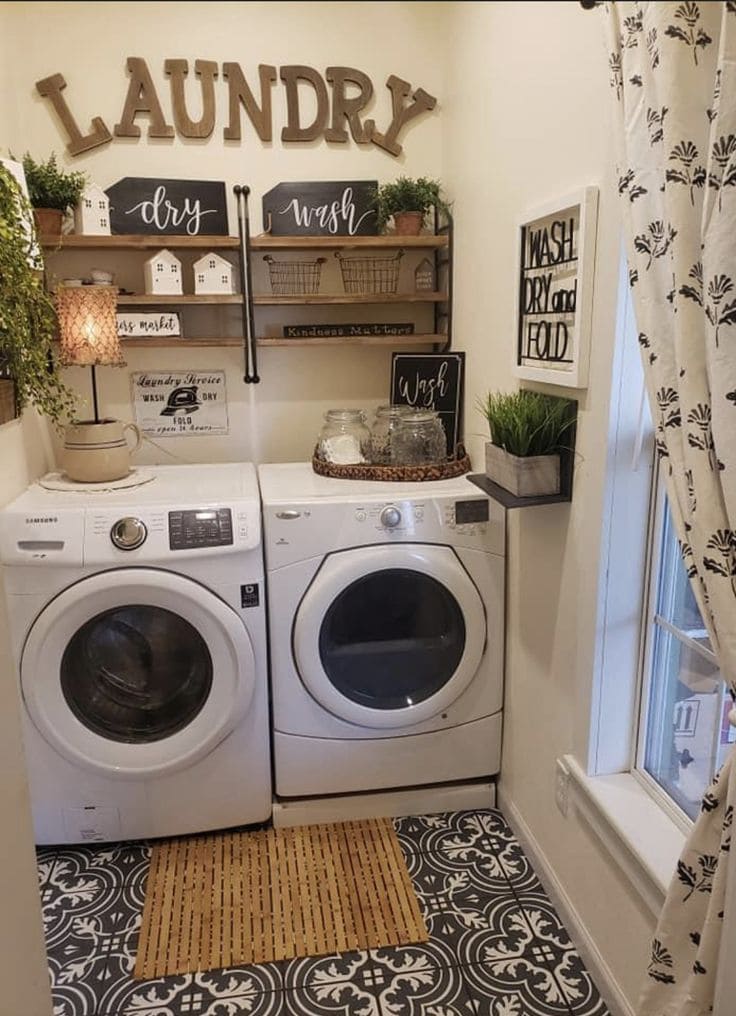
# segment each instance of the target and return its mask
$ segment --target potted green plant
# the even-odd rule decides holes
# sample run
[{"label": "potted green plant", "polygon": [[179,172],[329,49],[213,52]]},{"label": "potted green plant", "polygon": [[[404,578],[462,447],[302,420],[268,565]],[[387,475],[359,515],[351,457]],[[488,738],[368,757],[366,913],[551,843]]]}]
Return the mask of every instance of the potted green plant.
[{"label": "potted green plant", "polygon": [[31,204],[33,208],[38,232],[46,236],[60,236],[62,221],[65,212],[76,205],[87,182],[87,175],[82,172],[65,172],[58,166],[55,152],[46,161],[36,162],[27,151],[22,160]]},{"label": "potted green plant", "polygon": [[56,316],[52,302],[43,287],[42,259],[33,234],[31,209],[17,182],[9,171],[0,164],[0,374],[14,380],[16,403],[19,410],[29,403],[35,404],[39,411],[56,423],[73,412],[75,401],[72,391],[62,382],[53,354],[53,342],[56,332]]},{"label": "potted green plant", "polygon": [[381,185],[376,189],[375,202],[379,232],[384,232],[389,219],[393,217],[395,232],[401,235],[418,235],[421,231],[428,211],[434,207],[449,215],[449,206],[441,196],[441,186],[438,181],[422,177],[414,179],[401,176],[394,182]]},{"label": "potted green plant", "polygon": [[574,403],[569,400],[534,391],[523,389],[512,393],[490,392],[480,399],[478,407],[488,423],[491,441],[486,444],[486,476],[518,497],[560,493],[560,451],[567,447],[567,436],[576,419]]}]

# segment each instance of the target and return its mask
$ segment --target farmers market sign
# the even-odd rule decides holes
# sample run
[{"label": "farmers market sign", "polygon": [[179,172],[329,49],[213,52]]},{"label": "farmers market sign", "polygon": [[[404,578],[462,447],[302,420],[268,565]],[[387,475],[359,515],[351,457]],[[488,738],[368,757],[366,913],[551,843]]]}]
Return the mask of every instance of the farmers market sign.
[{"label": "farmers market sign", "polygon": [[362,70],[341,66],[327,67],[323,73],[307,65],[260,65],[249,81],[239,63],[198,60],[193,61],[194,80],[187,86],[190,65],[187,59],[166,59],[163,68],[172,114],[166,116],[158,89],[144,58],[128,57],[126,63],[129,81],[118,122],[110,129],[101,116],[94,116],[87,132],[80,126],[65,95],[66,81],[60,72],[36,82],[37,93],[48,99],[66,134],[68,154],[75,156],[115,140],[141,137],[141,120],[149,138],[187,138],[206,139],[212,136],[219,116],[214,83],[220,73],[227,84],[227,98],[221,118],[227,122],[221,133],[224,141],[242,141],[242,112],[261,141],[273,141],[272,92],[279,79],[285,93],[286,120],[280,131],[281,142],[302,143],[324,142],[374,144],[397,158],[403,150],[399,137],[410,122],[436,106],[437,98],[392,73],[385,82],[391,98],[391,115],[382,128],[372,119],[362,115],[374,96],[373,82]]}]

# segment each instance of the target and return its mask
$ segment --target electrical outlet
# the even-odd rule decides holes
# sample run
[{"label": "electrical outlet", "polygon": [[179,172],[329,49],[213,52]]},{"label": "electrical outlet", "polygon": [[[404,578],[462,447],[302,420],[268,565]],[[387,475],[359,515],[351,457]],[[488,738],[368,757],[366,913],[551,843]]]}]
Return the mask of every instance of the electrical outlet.
[{"label": "electrical outlet", "polygon": [[557,807],[561,814],[566,817],[568,813],[570,773],[562,760],[558,759],[556,763],[555,796]]}]

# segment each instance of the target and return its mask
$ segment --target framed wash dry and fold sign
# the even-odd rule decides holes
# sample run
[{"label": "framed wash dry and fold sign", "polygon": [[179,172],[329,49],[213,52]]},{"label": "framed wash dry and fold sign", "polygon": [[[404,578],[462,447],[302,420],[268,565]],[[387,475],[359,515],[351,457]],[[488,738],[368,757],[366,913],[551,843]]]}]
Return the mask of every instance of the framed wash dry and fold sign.
[{"label": "framed wash dry and fold sign", "polygon": [[592,308],[598,196],[597,187],[587,187],[528,213],[519,227],[519,287],[517,305],[516,351],[514,374],[524,379],[577,388],[587,388]]}]

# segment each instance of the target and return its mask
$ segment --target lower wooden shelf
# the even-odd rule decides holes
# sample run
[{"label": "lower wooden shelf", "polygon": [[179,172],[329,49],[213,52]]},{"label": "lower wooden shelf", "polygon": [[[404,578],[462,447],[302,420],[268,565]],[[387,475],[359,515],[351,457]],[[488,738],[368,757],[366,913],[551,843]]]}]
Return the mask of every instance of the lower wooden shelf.
[{"label": "lower wooden shelf", "polygon": [[[411,345],[427,345],[447,342],[444,334],[415,334],[413,335],[366,336],[336,336],[312,338],[288,338],[267,336],[257,337],[257,345],[265,347],[350,346],[388,346],[397,347]],[[121,348],[136,348],[229,347],[241,347],[244,339],[236,337],[210,338],[179,338],[121,338]]]}]

